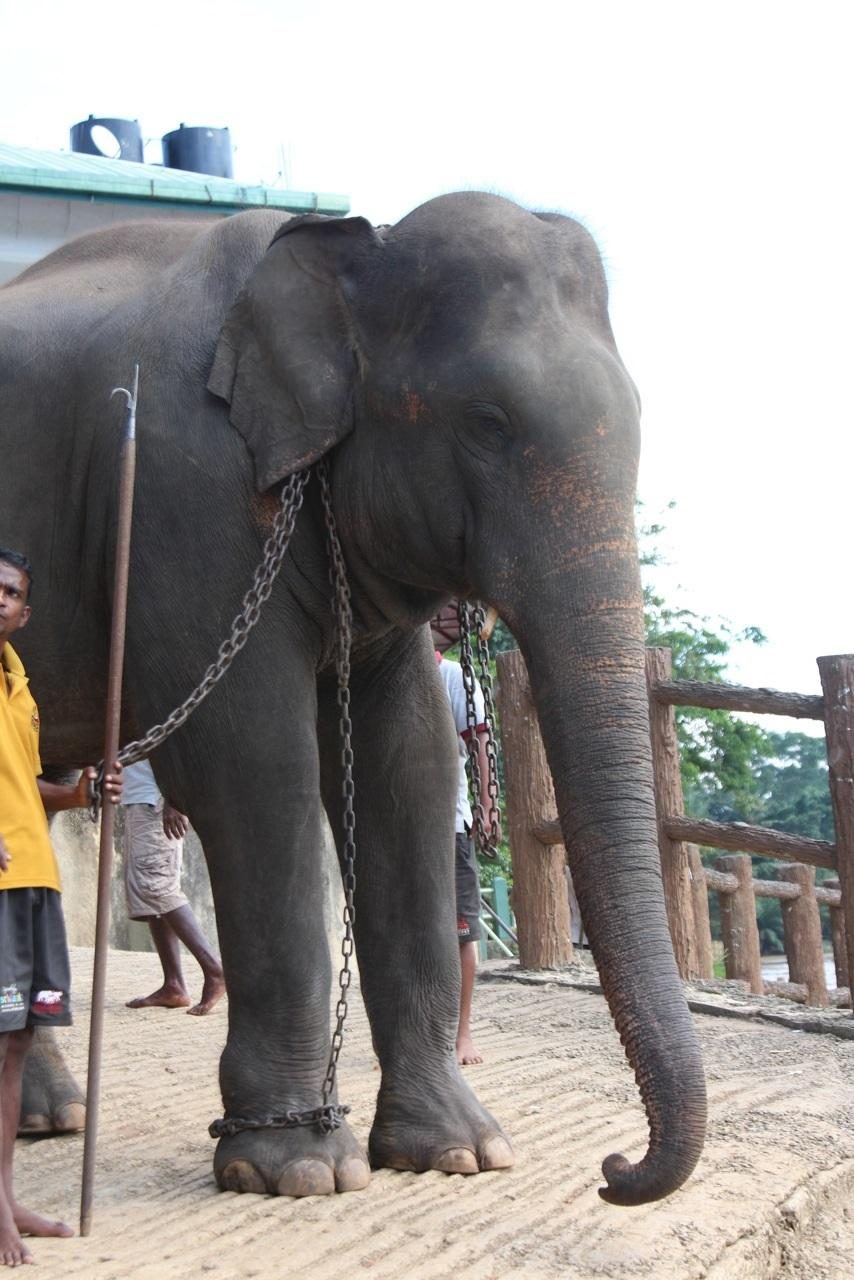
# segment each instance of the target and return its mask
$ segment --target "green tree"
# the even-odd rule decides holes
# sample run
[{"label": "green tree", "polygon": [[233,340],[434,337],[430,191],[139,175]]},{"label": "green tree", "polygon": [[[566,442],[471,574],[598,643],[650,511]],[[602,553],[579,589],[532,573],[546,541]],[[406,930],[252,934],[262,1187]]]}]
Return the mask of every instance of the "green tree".
[{"label": "green tree", "polygon": [[[707,817],[722,821],[757,821],[761,806],[756,773],[757,761],[769,755],[769,737],[761,727],[724,711],[677,706],[675,713],[686,807],[695,817]],[[766,637],[756,625],[737,629],[721,619],[714,623],[684,607],[673,607],[657,592],[652,581],[654,569],[663,562],[656,540],[665,529],[661,524],[640,525],[639,534],[643,581],[644,615],[647,645],[671,649],[673,679],[709,682],[724,680],[733,643],[764,644]]]},{"label": "green tree", "polygon": [[800,732],[768,734],[772,757],[761,762],[758,772],[758,782],[763,798],[763,825],[779,830],[829,841],[835,840],[835,833],[829,787],[825,739]]},{"label": "green tree", "polygon": [[[727,822],[740,821],[831,841],[834,831],[823,738],[800,733],[773,733],[730,712],[689,708],[675,708],[686,811],[693,816]],[[671,648],[674,679],[709,681],[724,680],[733,643],[764,643],[766,638],[757,626],[735,629],[726,621],[713,622],[684,608],[673,608],[654,590],[654,568],[662,563],[655,539],[664,531],[661,524],[649,524],[639,529],[644,582],[644,598],[647,644]],[[780,903],[775,899],[756,899],[760,944],[764,952],[782,950],[782,921]],[[755,878],[776,879],[776,866],[772,860],[753,859]],[[710,900],[713,933],[719,937],[717,899]],[[705,861],[716,859],[718,851],[704,851]],[[829,932],[829,922],[823,918],[824,931]]]}]

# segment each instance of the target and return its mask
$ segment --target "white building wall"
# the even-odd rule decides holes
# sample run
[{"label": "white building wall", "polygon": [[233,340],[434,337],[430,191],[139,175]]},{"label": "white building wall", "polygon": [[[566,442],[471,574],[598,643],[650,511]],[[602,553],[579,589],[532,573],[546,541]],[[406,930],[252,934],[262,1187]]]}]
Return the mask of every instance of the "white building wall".
[{"label": "white building wall", "polygon": [[59,194],[33,194],[0,189],[0,286],[30,265],[69,240],[87,232],[124,222],[206,217],[216,219],[227,215],[220,211],[206,209],[204,205],[194,204],[187,207],[163,204],[148,204],[117,200],[74,198]]}]

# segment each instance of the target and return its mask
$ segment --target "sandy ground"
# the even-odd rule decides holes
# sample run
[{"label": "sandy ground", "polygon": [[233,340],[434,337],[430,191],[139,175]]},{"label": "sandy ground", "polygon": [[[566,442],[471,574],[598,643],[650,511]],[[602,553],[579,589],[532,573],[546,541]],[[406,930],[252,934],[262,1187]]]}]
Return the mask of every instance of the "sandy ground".
[{"label": "sandy ground", "polygon": [[[216,1192],[206,1124],[221,1113],[215,1072],[227,1025],[224,1006],[204,1020],[176,1011],[129,1011],[122,1001],[155,985],[157,960],[149,954],[116,952],[110,956],[102,1104],[93,1231],[87,1239],[33,1241],[40,1274],[100,1280],[196,1280],[201,1277],[334,1280],[361,1275],[408,1280],[461,1276],[469,1280],[625,1277],[690,1278],[782,1277],[786,1280],[847,1280],[853,1273],[854,1223],[848,1215],[854,1189],[854,1040],[800,1031],[744,1015],[757,1010],[747,1000],[724,1016],[694,1013],[707,1064],[711,1103],[709,1138],[703,1160],[687,1186],[665,1202],[631,1210],[608,1207],[596,1196],[601,1158],[617,1149],[636,1159],[643,1149],[646,1122],[602,997],[557,980],[526,983],[509,979],[505,964],[493,963],[476,990],[476,1039],[487,1061],[470,1072],[478,1093],[512,1137],[517,1159],[514,1170],[473,1177],[377,1172],[363,1193],[298,1201]],[[21,1201],[77,1224],[82,1137],[18,1142],[15,1156]],[[354,998],[339,1080],[356,1134],[367,1137],[378,1080],[363,1008]],[[62,1034],[69,1058],[82,1079],[85,1069],[91,951],[74,949],[77,1026]],[[851,1030],[851,1014],[827,1015],[837,1031]]]}]

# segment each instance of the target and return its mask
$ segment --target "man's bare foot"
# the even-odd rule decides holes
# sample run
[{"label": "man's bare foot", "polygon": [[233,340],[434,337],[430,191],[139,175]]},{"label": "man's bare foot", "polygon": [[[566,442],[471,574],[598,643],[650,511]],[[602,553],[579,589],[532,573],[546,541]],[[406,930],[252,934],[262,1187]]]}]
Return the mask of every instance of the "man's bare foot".
[{"label": "man's bare foot", "polygon": [[196,1016],[203,1016],[209,1013],[225,993],[225,982],[221,973],[217,976],[208,976],[204,982],[201,1000],[194,1006],[187,1009],[187,1013]]},{"label": "man's bare foot", "polygon": [[30,1251],[24,1243],[18,1231],[13,1224],[8,1227],[0,1227],[0,1265],[11,1266],[16,1266],[28,1263],[31,1264],[35,1261]]},{"label": "man's bare foot", "polygon": [[65,1238],[74,1236],[74,1230],[62,1221],[50,1219],[15,1204],[13,1211],[15,1223],[18,1231],[22,1236],[43,1237],[60,1237]]},{"label": "man's bare foot", "polygon": [[137,997],[126,1002],[126,1007],[135,1009],[156,1007],[169,1009],[180,1008],[187,1008],[192,1003],[189,994],[184,990],[164,985],[146,997]]},{"label": "man's bare foot", "polygon": [[462,1066],[482,1064],[484,1060],[482,1055],[476,1048],[473,1043],[470,1033],[460,1033],[457,1038],[456,1045],[456,1054],[458,1064]]}]

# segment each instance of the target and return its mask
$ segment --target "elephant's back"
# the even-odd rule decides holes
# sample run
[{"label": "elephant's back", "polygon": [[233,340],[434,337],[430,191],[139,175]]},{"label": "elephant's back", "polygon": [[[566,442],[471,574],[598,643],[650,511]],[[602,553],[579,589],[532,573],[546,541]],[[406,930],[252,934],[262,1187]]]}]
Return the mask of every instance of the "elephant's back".
[{"label": "elephant's back", "polygon": [[0,287],[0,341],[8,354],[7,344],[19,323],[25,323],[31,337],[55,325],[66,326],[74,337],[74,315],[88,315],[92,321],[139,297],[173,277],[196,278],[199,287],[220,282],[226,286],[235,275],[245,277],[261,257],[280,224],[290,216],[262,210],[215,220],[200,216],[123,223],[88,233],[67,242]]},{"label": "elephant's back", "polygon": [[67,419],[71,400],[79,406],[88,389],[116,376],[120,383],[130,377],[133,360],[145,358],[149,368],[179,358],[198,378],[229,306],[288,214],[254,211],[216,220],[199,217],[122,224],[87,234],[58,248],[0,289],[0,431],[5,437],[13,417],[12,433],[28,429],[19,416],[21,406],[29,404],[32,412]]}]

